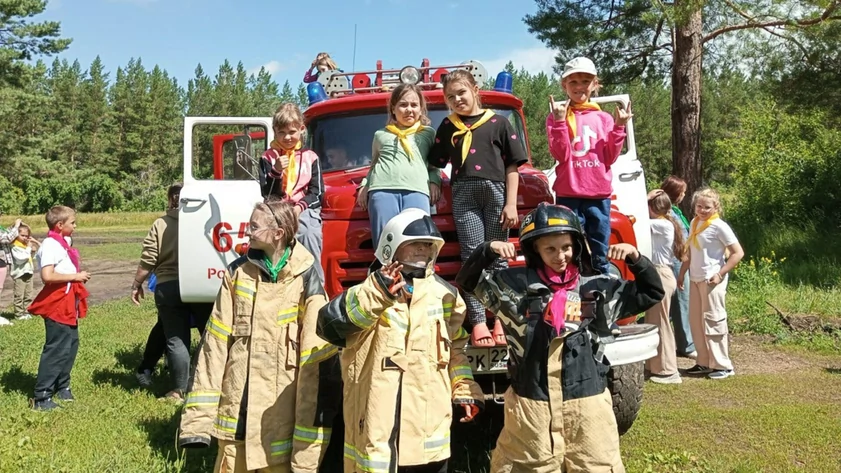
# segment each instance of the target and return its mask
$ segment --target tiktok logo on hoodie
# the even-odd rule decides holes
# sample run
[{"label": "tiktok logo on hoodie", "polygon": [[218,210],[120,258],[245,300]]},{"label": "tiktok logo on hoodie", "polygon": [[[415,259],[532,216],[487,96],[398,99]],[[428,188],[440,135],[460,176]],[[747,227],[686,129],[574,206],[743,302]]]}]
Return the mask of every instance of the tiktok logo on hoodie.
[{"label": "tiktok logo on hoodie", "polygon": [[573,163],[573,167],[578,169],[583,168],[597,168],[602,166],[601,161],[596,157],[595,159],[591,160],[586,159],[574,161]]},{"label": "tiktok logo on hoodie", "polygon": [[[572,142],[572,151],[571,153],[574,158],[588,158],[591,150],[593,142],[597,139],[597,135],[588,124],[582,127],[582,133],[574,138]],[[573,167],[577,169],[588,168],[597,168],[602,166],[602,162],[599,160],[597,155],[593,153],[593,159],[580,159],[572,162]]]}]

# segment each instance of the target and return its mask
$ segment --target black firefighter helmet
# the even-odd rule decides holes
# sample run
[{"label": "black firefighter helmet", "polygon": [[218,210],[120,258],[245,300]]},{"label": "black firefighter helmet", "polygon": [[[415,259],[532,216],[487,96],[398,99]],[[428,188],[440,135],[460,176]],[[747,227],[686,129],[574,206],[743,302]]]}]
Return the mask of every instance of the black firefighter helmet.
[{"label": "black firefighter helmet", "polygon": [[592,260],[580,222],[574,211],[564,206],[542,202],[524,217],[520,226],[519,241],[527,266],[534,269],[540,267],[542,259],[533,246],[537,239],[543,236],[560,233],[570,233],[573,241],[573,264],[577,265],[582,275],[589,275],[593,274]]}]

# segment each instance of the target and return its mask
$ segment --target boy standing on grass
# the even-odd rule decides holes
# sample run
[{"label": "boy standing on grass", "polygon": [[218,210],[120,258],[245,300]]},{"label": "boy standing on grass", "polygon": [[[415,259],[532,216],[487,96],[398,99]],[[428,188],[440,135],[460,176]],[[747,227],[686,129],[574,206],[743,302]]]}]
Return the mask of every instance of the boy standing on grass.
[{"label": "boy standing on grass", "polygon": [[20,320],[27,320],[33,318],[26,309],[32,302],[34,266],[33,255],[40,247],[40,243],[35,239],[31,237],[31,230],[28,225],[20,224],[18,238],[13,242],[11,250],[12,257],[11,276],[14,281],[14,306],[16,318]]},{"label": "boy standing on grass", "polygon": [[28,309],[31,314],[43,316],[45,322],[46,338],[39,364],[34,395],[31,405],[34,410],[48,411],[59,407],[52,399],[54,395],[61,401],[74,401],[70,388],[70,375],[78,350],[78,319],[86,317],[88,292],[84,285],[92,276],[86,271],[80,271],[80,259],[78,249],[70,247],[69,239],[76,227],[76,211],[66,206],[54,206],[46,214],[46,220],[49,230],[48,237],[42,242],[37,254],[40,265],[40,273],[44,286]]}]

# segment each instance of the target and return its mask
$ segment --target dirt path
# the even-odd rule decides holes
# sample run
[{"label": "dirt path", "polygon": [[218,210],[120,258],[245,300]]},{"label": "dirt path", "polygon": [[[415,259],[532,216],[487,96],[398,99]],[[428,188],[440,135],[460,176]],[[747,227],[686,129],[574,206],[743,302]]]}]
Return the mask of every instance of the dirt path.
[{"label": "dirt path", "polygon": [[[92,273],[92,278],[86,285],[91,295],[88,301],[92,304],[123,297],[129,297],[130,288],[137,265],[136,261],[89,260],[83,262],[83,269]],[[8,276],[5,281],[5,286],[0,297],[0,307],[6,313],[12,312],[14,281]],[[36,294],[43,285],[39,275],[36,274],[34,283]]]},{"label": "dirt path", "polygon": [[[781,374],[816,369],[837,370],[841,373],[841,357],[814,354],[814,355],[794,353],[783,349],[773,344],[774,339],[770,336],[740,335],[732,335],[730,343],[730,355],[735,367],[737,374]],[[683,358],[678,358],[679,369],[684,370],[690,368],[695,364],[694,360]]]}]

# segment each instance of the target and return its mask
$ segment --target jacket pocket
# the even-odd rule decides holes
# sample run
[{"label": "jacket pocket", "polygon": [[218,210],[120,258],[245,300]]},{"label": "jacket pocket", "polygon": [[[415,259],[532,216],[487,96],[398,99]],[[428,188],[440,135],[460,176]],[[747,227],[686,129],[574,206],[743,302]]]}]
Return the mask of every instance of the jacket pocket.
[{"label": "jacket pocket", "polygon": [[713,311],[704,313],[704,326],[705,334],[709,336],[720,336],[728,334],[727,316],[726,313],[722,314]]},{"label": "jacket pocket", "polygon": [[450,360],[452,343],[449,337],[447,324],[443,320],[438,320],[436,323],[436,332],[434,339],[436,340],[437,350],[437,360],[439,367],[448,365]]},{"label": "jacket pocket", "polygon": [[234,324],[232,332],[232,337],[250,337],[252,332],[252,321],[251,314],[242,314],[237,313],[234,317]]},{"label": "jacket pocket", "polygon": [[298,325],[296,322],[292,322],[286,325],[286,368],[289,370],[296,369],[298,366],[299,349],[298,342]]}]

